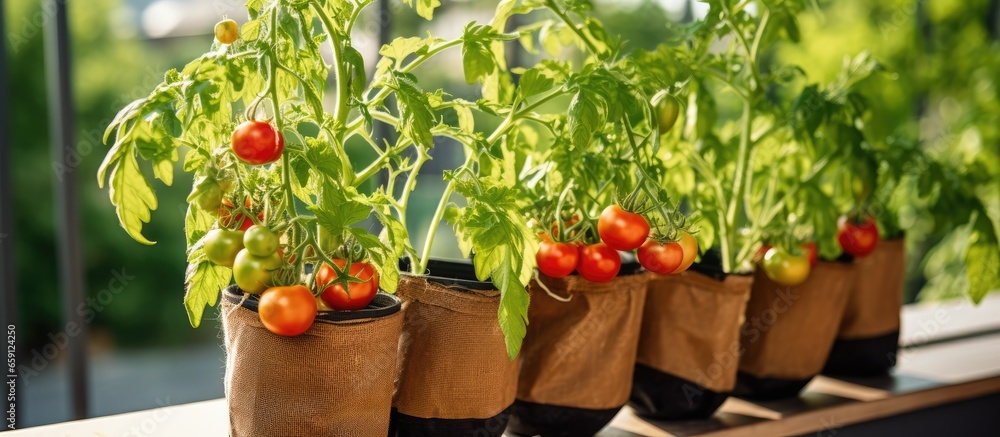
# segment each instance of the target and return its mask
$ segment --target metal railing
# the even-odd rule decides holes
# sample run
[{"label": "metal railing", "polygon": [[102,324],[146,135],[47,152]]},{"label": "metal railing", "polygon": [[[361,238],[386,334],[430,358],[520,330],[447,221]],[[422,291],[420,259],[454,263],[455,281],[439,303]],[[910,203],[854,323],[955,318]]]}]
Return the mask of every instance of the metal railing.
[{"label": "metal railing", "polygon": [[[0,322],[10,336],[11,327],[17,327],[18,306],[16,288],[16,266],[14,249],[13,208],[13,201],[11,184],[12,146],[10,131],[9,95],[6,42],[0,45],[0,294],[2,294],[2,311],[0,311]],[[16,372],[10,372],[9,367],[5,370],[5,382],[11,381],[15,386],[7,390],[14,390],[21,385]],[[0,38],[6,34],[4,1],[0,0]],[[15,329],[14,339],[8,338],[8,346],[14,346],[13,354],[15,359],[13,365],[16,370],[19,345]],[[17,396],[5,405],[17,412],[20,405]],[[4,425],[1,429],[8,429]],[[12,351],[8,348],[8,354]]]}]

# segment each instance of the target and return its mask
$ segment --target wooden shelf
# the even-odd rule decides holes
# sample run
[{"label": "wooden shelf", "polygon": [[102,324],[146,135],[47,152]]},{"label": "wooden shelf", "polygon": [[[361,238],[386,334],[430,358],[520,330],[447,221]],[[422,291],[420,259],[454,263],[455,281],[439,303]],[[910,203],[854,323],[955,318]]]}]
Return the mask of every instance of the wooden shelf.
[{"label": "wooden shelf", "polygon": [[898,365],[890,377],[839,379],[822,376],[815,377],[798,398],[772,402],[756,402],[735,398],[729,398],[710,420],[661,422],[639,418],[627,407],[615,418],[611,425],[600,433],[599,437],[673,436],[798,435],[812,433],[960,401],[1000,392],[1000,296],[994,295],[977,307],[965,301],[945,304],[907,306],[902,315],[901,342],[904,346],[900,352]]},{"label": "wooden shelf", "polygon": [[[710,420],[663,422],[649,421],[639,418],[627,406],[598,437],[671,436],[691,436],[796,435],[836,429],[848,425],[896,415],[1000,392],[1000,296],[993,296],[978,307],[962,302],[940,305],[911,306],[904,309],[901,338],[905,346],[900,354],[898,367],[891,376],[879,378],[836,379],[820,376],[814,379],[799,397],[775,402],[753,402],[736,398],[728,399]],[[87,436],[132,435],[133,431],[150,435],[223,436],[228,434],[228,418],[225,399],[176,406],[32,428],[11,432],[9,436]]]}]

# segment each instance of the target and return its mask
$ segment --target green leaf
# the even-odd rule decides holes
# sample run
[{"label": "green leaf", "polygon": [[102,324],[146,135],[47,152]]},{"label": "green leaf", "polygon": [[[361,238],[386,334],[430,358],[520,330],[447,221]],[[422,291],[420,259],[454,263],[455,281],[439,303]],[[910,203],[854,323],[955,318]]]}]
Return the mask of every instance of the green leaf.
[{"label": "green leaf", "polygon": [[240,38],[246,42],[250,42],[259,39],[261,31],[261,20],[256,19],[246,22],[242,27],[240,33]]},{"label": "green leaf", "polygon": [[402,123],[398,128],[417,145],[424,148],[431,148],[433,144],[433,136],[430,130],[434,127],[433,109],[430,104],[427,95],[419,87],[414,76],[405,73],[393,72],[391,76],[390,85],[396,92],[397,102],[397,107]]},{"label": "green leaf", "polygon": [[595,95],[584,90],[579,90],[572,99],[569,108],[569,129],[572,143],[576,149],[585,149],[590,142],[593,136],[604,123],[602,118],[600,109],[601,103]]},{"label": "green leaf", "polygon": [[301,34],[300,19],[298,14],[293,9],[287,8],[278,8],[278,28],[290,38],[295,48],[300,49],[304,48],[305,40],[304,36]]},{"label": "green leaf", "polygon": [[989,292],[1000,289],[1000,248],[995,240],[991,242],[985,239],[980,239],[971,244],[966,255],[965,259],[969,284],[969,294],[972,300],[977,304],[981,302]]},{"label": "green leaf", "polygon": [[504,41],[514,39],[517,35],[503,33],[490,26],[471,23],[465,27],[462,38],[463,42],[463,65],[466,82],[471,84],[492,73],[496,70],[498,63],[498,53],[493,46],[493,42]]},{"label": "green leaf", "polygon": [[379,51],[379,54],[384,57],[393,60],[396,69],[400,69],[404,60],[411,55],[421,55],[427,52],[431,46],[440,41],[439,39],[428,37],[429,38],[409,37],[398,37],[391,42],[382,46]]},{"label": "green leaf", "polygon": [[521,207],[517,202],[518,190],[503,185],[501,180],[496,177],[480,177],[474,182],[467,180],[456,180],[456,191],[467,199],[468,206],[463,208],[449,208],[445,217],[454,225],[460,245],[465,251],[471,246],[475,271],[480,281],[490,278],[501,293],[501,307],[498,314],[499,323],[504,333],[508,352],[512,359],[517,355],[525,333],[528,301],[528,296],[524,287],[530,279],[534,266],[535,238],[521,216]]},{"label": "green leaf", "polygon": [[530,298],[514,269],[508,257],[493,273],[493,282],[501,292],[501,300],[498,312],[498,320],[505,339],[505,343],[509,358],[513,360],[519,353],[526,332],[528,320],[528,310]]},{"label": "green leaf", "polygon": [[363,197],[352,187],[343,187],[336,183],[328,180],[323,187],[321,201],[319,205],[308,207],[316,216],[318,224],[333,235],[339,235],[352,225],[368,218],[372,211],[372,207],[363,201]]},{"label": "green leaf", "polygon": [[334,181],[339,181],[341,177],[341,161],[337,155],[337,152],[326,141],[306,136],[305,140],[307,148],[305,158],[312,169],[321,175]]},{"label": "green leaf", "polygon": [[530,97],[552,89],[554,82],[552,78],[545,75],[539,68],[535,67],[527,70],[521,75],[518,86],[517,92],[522,99]]},{"label": "green leaf", "polygon": [[151,211],[157,209],[157,199],[152,189],[139,169],[132,147],[128,147],[123,150],[119,160],[114,163],[114,167],[111,172],[109,194],[111,201],[114,206],[121,225],[132,238],[143,244],[155,244],[141,234],[143,224],[148,223],[151,217]]},{"label": "green leaf", "polygon": [[212,212],[208,212],[203,210],[195,204],[189,204],[187,210],[185,218],[185,234],[188,247],[193,247],[207,232],[215,224],[216,218]]},{"label": "green leaf", "polygon": [[432,20],[434,10],[441,5],[440,0],[403,0],[404,3],[414,8],[418,15],[428,20]]},{"label": "green leaf", "polygon": [[509,19],[512,15],[526,14],[544,6],[540,3],[527,2],[530,4],[515,6],[519,0],[503,0],[498,5],[495,11],[493,19],[489,25],[499,32],[503,32]]},{"label": "green leaf", "polygon": [[351,67],[350,72],[350,82],[352,95],[356,97],[359,101],[365,89],[367,82],[366,72],[363,57],[354,47],[347,46],[343,53],[345,62]]},{"label": "green leaf", "polygon": [[189,261],[185,277],[186,287],[186,293],[183,301],[192,327],[199,327],[206,306],[216,306],[221,290],[230,284],[232,277],[232,269],[216,265],[205,258],[200,248],[191,253],[197,261],[193,262]]}]

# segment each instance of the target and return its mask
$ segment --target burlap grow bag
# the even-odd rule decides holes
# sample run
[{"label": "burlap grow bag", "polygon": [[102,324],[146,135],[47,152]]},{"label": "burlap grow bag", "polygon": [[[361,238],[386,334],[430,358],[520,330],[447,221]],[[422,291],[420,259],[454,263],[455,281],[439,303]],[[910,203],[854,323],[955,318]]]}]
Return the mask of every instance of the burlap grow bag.
[{"label": "burlap grow bag", "polygon": [[776,399],[795,396],[810,380],[822,370],[834,341],[854,278],[853,264],[849,263],[819,261],[812,270],[808,279],[798,286],[790,287],[772,282],[759,268],[756,273],[744,324],[741,330],[741,354],[736,394],[753,399]]},{"label": "burlap grow bag", "polygon": [[222,310],[226,355],[225,390],[229,408],[231,437],[341,436],[366,437],[386,436],[388,430],[398,341],[403,321],[399,298],[380,293],[367,309],[358,311],[321,313],[308,331],[297,337],[282,337],[265,330],[256,312],[257,300],[251,299],[236,307],[242,296],[236,286],[224,290]]},{"label": "burlap grow bag", "polygon": [[903,239],[880,241],[875,251],[868,256],[855,261],[856,280],[851,290],[839,332],[823,372],[827,374],[849,376],[872,376],[885,374],[895,365],[899,338],[900,318],[905,268],[905,251]]},{"label": "burlap grow bag", "polygon": [[[397,368],[392,435],[401,437],[424,436],[458,437],[471,436],[501,436],[509,419],[509,409],[515,398],[517,371],[516,362],[508,358],[503,334],[498,324],[499,291],[488,282],[466,281],[465,286],[452,284],[446,285],[433,278],[403,276],[396,294],[403,299],[405,317],[400,345],[400,358]],[[474,272],[469,264],[467,275],[474,280]]]},{"label": "burlap grow bag", "polygon": [[691,270],[684,273],[669,276],[651,274],[644,309],[630,404],[638,414],[658,419],[683,419],[706,418],[712,415],[734,389],[739,359],[739,335],[753,279],[750,275],[708,275]]},{"label": "burlap grow bag", "polygon": [[[570,302],[561,302],[550,296],[534,282],[530,286],[529,326],[522,348],[517,396],[508,430],[519,435],[564,436],[582,436],[593,435],[607,424],[628,400],[646,291],[647,274],[632,274],[618,277],[607,283],[592,283],[576,275],[558,279],[542,277],[541,281],[557,296],[571,296]],[[634,267],[623,266],[623,272],[636,273]]]}]

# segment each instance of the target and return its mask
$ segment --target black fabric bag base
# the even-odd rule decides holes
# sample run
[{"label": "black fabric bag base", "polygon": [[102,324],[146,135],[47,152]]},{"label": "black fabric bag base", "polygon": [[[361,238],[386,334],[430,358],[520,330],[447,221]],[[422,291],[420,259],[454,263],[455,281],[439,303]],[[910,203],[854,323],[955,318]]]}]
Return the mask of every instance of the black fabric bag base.
[{"label": "black fabric bag base", "polygon": [[796,397],[803,388],[811,381],[812,377],[800,379],[763,378],[754,376],[744,372],[738,372],[737,379],[737,383],[733,395],[744,398],[755,400],[775,400]]},{"label": "black fabric bag base", "polygon": [[833,346],[829,357],[823,370],[823,374],[841,376],[856,376],[860,377],[873,376],[884,376],[895,366],[898,351],[899,331],[876,337],[859,339],[837,339]]},{"label": "black fabric bag base", "polygon": [[389,437],[464,437],[468,436],[483,437],[502,437],[510,418],[512,407],[508,407],[500,413],[492,417],[484,419],[457,419],[423,418],[406,415],[393,408],[391,415]]},{"label": "black fabric bag base", "polygon": [[524,401],[517,399],[512,407],[513,411],[507,432],[516,436],[567,437],[579,437],[592,436],[602,429],[614,418],[624,405],[616,408],[602,410],[588,409],[541,404]]},{"label": "black fabric bag base", "polygon": [[710,417],[729,396],[729,393],[721,393],[710,390],[698,384],[680,377],[637,363],[635,367],[632,390],[629,403],[639,416],[661,420],[702,419]]}]

